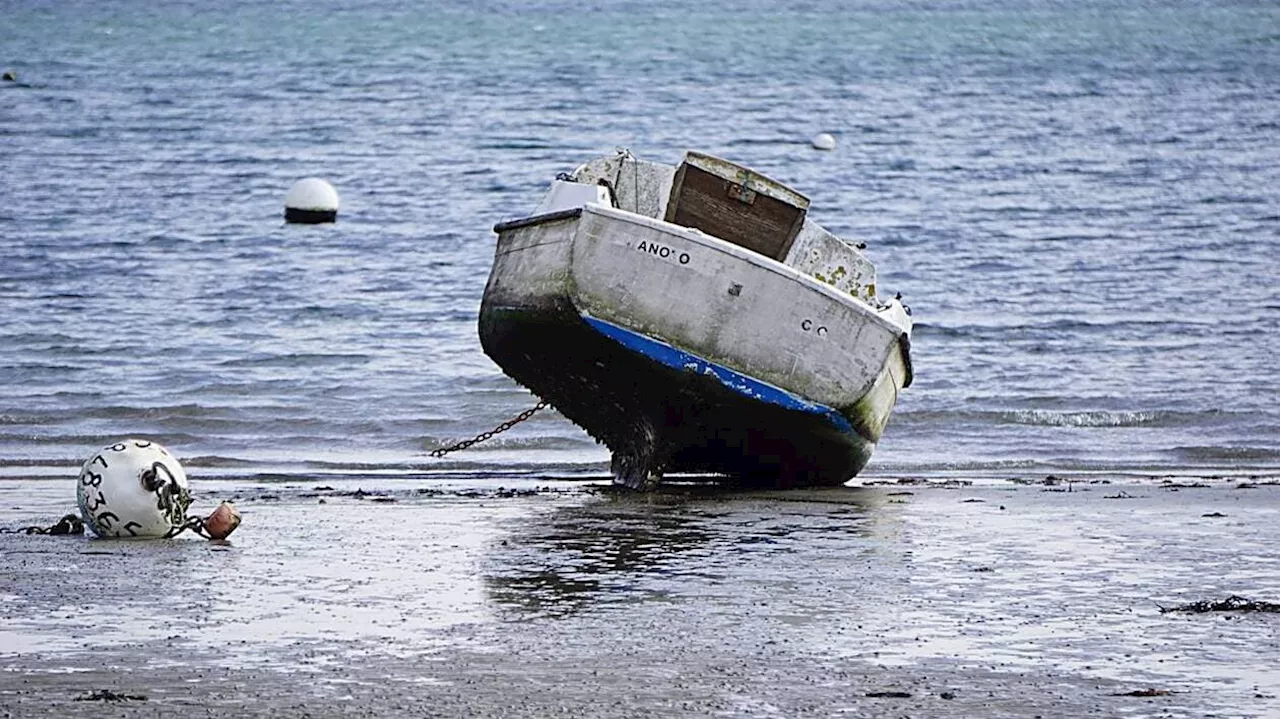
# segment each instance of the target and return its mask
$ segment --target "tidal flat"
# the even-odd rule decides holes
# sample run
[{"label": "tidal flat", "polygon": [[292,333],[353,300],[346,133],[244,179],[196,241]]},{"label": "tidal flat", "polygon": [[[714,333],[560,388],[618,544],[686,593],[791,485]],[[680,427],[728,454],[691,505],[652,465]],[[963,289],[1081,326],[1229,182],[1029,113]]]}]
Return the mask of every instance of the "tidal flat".
[{"label": "tidal flat", "polygon": [[[1171,612],[1164,609],[1235,595],[1280,601],[1280,486],[1268,478],[948,481],[879,478],[863,487],[797,492],[738,492],[679,485],[649,496],[620,493],[598,484],[529,478],[494,482],[421,478],[329,477],[312,480],[196,483],[194,510],[234,497],[245,522],[228,543],[191,537],[137,542],[0,533],[0,717],[175,716],[557,716],[1264,717],[1280,715],[1280,614],[1264,612]],[[74,506],[66,482],[16,479],[0,482],[4,527],[52,522]]]}]

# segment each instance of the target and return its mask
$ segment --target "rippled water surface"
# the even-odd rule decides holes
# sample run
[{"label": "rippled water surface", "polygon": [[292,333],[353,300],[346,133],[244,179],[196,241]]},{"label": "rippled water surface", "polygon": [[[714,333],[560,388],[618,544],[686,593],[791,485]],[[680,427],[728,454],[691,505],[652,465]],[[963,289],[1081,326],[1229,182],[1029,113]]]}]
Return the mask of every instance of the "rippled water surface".
[{"label": "rippled water surface", "polygon": [[[120,435],[145,435],[169,445],[198,477],[351,472],[601,473],[606,453],[566,420],[546,412],[493,442],[444,461],[426,457],[428,450],[489,428],[534,403],[481,353],[475,319],[493,248],[492,224],[530,211],[553,174],[619,146],[666,163],[695,148],[749,164],[806,192],[819,222],[867,243],[885,291],[902,293],[915,312],[916,384],[904,394],[869,474],[1069,472],[1215,474],[1280,472],[1280,339],[1280,11],[1269,2],[942,2],[683,3],[443,2],[11,2],[0,0],[0,64],[21,80],[0,87],[0,477],[58,474]],[[328,228],[284,227],[282,195],[298,177],[327,177],[342,195],[341,221]],[[838,137],[835,152],[815,152],[806,139],[821,130]]]}]

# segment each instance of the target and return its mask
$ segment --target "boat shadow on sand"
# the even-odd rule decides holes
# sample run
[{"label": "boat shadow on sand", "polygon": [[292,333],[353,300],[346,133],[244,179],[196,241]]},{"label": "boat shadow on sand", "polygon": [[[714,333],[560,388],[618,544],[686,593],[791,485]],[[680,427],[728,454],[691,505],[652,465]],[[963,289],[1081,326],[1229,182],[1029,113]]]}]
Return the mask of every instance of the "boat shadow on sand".
[{"label": "boat shadow on sand", "polygon": [[482,577],[491,603],[515,620],[620,610],[637,604],[678,602],[680,596],[710,591],[721,585],[743,585],[770,580],[769,569],[779,559],[831,545],[838,551],[877,544],[884,520],[875,509],[886,501],[883,493],[859,488],[835,488],[776,491],[743,491],[710,486],[671,485],[645,495],[607,488],[583,505],[562,508],[521,522],[488,553]]}]

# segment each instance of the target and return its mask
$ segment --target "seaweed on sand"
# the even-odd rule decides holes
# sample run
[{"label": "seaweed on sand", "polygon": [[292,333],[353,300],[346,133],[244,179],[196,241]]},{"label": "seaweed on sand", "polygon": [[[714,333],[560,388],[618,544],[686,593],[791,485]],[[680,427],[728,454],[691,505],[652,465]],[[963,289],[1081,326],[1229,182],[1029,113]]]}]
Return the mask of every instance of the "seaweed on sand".
[{"label": "seaweed on sand", "polygon": [[1164,607],[1158,605],[1161,613],[1177,612],[1202,613],[1221,611],[1259,612],[1280,613],[1280,603],[1276,603],[1252,600],[1235,594],[1224,599],[1216,601],[1206,600],[1199,601],[1173,607]]},{"label": "seaweed on sand", "polygon": [[121,693],[113,691],[109,689],[104,689],[76,698],[76,701],[106,701],[110,702],[133,701],[148,701],[147,695]]}]

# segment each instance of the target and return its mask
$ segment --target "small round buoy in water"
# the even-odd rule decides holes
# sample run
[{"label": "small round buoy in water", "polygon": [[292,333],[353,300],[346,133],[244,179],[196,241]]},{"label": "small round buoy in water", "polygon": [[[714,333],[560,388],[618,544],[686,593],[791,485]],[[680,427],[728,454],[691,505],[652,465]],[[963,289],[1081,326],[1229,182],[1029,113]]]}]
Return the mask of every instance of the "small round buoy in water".
[{"label": "small round buoy in water", "polygon": [[84,463],[77,482],[77,500],[84,523],[99,537],[162,537],[183,526],[186,520],[186,511],[191,502],[186,474],[177,459],[162,446],[145,440],[127,439],[103,448]]},{"label": "small round buoy in water", "polygon": [[815,149],[827,151],[835,149],[836,144],[836,140],[831,134],[823,132],[812,136],[811,143]]},{"label": "small round buoy in water", "polygon": [[313,177],[300,180],[294,184],[285,197],[285,219],[287,223],[310,224],[330,223],[335,222],[339,205],[339,198],[334,188],[325,180]]}]

